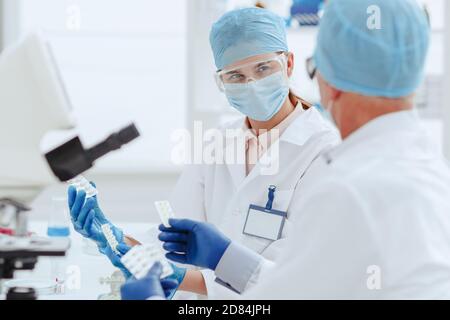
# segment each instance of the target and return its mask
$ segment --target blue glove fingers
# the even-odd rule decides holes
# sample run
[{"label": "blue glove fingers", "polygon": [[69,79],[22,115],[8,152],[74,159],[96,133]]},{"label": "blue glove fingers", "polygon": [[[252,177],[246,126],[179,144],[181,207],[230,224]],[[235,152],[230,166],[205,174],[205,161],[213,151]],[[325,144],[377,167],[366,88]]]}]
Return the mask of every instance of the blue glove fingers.
[{"label": "blue glove fingers", "polygon": [[91,210],[88,215],[86,219],[85,220],[84,224],[82,227],[86,234],[86,235],[90,235],[91,233],[91,229],[93,222],[93,221],[95,217],[95,212],[92,210]]},{"label": "blue glove fingers", "polygon": [[120,269],[120,270],[124,276],[126,280],[128,280],[134,277],[133,276],[125,267],[121,268]]},{"label": "blue glove fingers", "polygon": [[76,188],[73,186],[69,186],[68,191],[68,202],[69,210],[71,210],[76,198],[77,192]]},{"label": "blue glove fingers", "polygon": [[167,279],[163,279],[160,281],[162,286],[164,290],[172,290],[178,287],[179,286],[178,281],[174,279],[170,279],[166,278]]},{"label": "blue glove fingers", "polygon": [[163,244],[163,248],[167,251],[172,252],[179,252],[184,253],[187,251],[187,247],[186,244],[179,243],[173,242],[168,242]]},{"label": "blue glove fingers", "polygon": [[74,222],[77,221],[81,209],[84,204],[86,195],[84,191],[83,190],[79,190],[81,191],[77,192],[75,201],[70,211],[71,215],[72,218]]},{"label": "blue glove fingers", "polygon": [[92,199],[88,199],[86,202],[86,203],[81,209],[81,211],[78,216],[75,222],[75,223],[79,228],[83,228],[83,227],[88,216],[89,215],[91,214],[91,215],[95,216],[95,212],[92,212],[92,214],[91,213],[92,209],[95,207],[95,203]]},{"label": "blue glove fingers", "polygon": [[131,248],[131,247],[124,243],[120,243],[116,248],[120,253],[121,255],[125,255]]},{"label": "blue glove fingers", "polygon": [[161,232],[158,237],[159,240],[165,242],[187,242],[188,238],[188,235],[184,233],[172,232]]},{"label": "blue glove fingers", "polygon": [[184,232],[186,233],[191,231],[198,222],[192,220],[186,219],[169,219],[169,223],[172,227],[168,228],[163,225],[160,225],[159,228],[160,231],[171,232]]},{"label": "blue glove fingers", "polygon": [[188,219],[171,219],[173,218],[169,219],[169,223],[172,228],[179,231],[183,231],[187,232],[192,231],[197,224],[198,222]]},{"label": "blue glove fingers", "polygon": [[182,283],[186,275],[187,271],[187,269],[182,267],[178,267],[178,266],[172,263],[170,263],[171,266],[173,270],[173,274],[169,275],[171,276],[166,277],[166,279],[174,279],[180,284]]},{"label": "blue glove fingers", "polygon": [[173,229],[175,228],[170,227],[168,228],[166,227],[162,224],[160,224],[158,228],[160,231],[165,232],[177,232]]},{"label": "blue glove fingers", "polygon": [[[95,183],[92,181],[90,181],[90,184],[95,188],[97,188]],[[96,200],[97,200],[97,196],[96,194],[93,198]]]},{"label": "blue glove fingers", "polygon": [[[126,279],[128,279],[132,277],[132,275],[128,270],[122,263],[120,259],[122,257],[113,252],[113,251],[109,246],[107,243],[104,247],[99,246],[99,251],[108,257],[110,261],[113,265],[121,270],[124,275]],[[119,244],[117,247],[118,251],[122,253],[127,250],[125,248],[130,248],[125,244]]]},{"label": "blue glove fingers", "polygon": [[164,280],[161,280],[161,285],[163,289],[166,299],[171,300],[175,294],[179,285],[177,281],[173,279],[168,279]]},{"label": "blue glove fingers", "polygon": [[182,254],[179,254],[170,252],[165,255],[168,260],[169,258],[169,260],[183,264],[187,264],[187,259],[186,255]]}]

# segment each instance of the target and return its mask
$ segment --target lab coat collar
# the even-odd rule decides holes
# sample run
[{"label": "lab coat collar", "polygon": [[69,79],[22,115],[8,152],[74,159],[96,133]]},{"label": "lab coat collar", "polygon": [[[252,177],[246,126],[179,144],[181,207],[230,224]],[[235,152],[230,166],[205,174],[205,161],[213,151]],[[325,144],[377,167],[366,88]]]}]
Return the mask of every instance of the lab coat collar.
[{"label": "lab coat collar", "polygon": [[[283,144],[291,145],[296,148],[300,148],[307,143],[310,138],[315,135],[324,132],[335,131],[338,137],[337,130],[333,127],[329,121],[325,119],[315,107],[311,107],[298,115],[290,124],[282,134],[278,140],[273,142],[269,149],[265,153],[258,162],[248,176],[246,176],[245,153],[245,145],[238,146],[239,150],[244,153],[244,163],[230,163],[226,161],[232,157],[224,158],[236,187],[241,186],[243,182],[248,182],[259,176],[261,162],[275,165],[279,160],[280,153],[282,152]],[[224,155],[231,152],[237,152],[229,146],[232,141],[225,142],[225,150]],[[245,119],[241,119],[239,123],[235,123],[231,128],[243,128]],[[279,152],[271,152],[270,149],[275,147],[279,148]],[[245,135],[244,129],[241,135]],[[245,141],[244,136],[241,141]]]},{"label": "lab coat collar", "polygon": [[338,158],[345,157],[346,154],[357,155],[363,155],[366,157],[393,157],[397,156],[417,158],[419,156],[426,158],[432,157],[436,155],[437,149],[430,139],[427,132],[423,126],[417,113],[415,110],[410,111],[401,111],[388,114],[378,117],[354,132],[349,136],[339,145],[326,154],[327,162],[330,163]]},{"label": "lab coat collar", "polygon": [[[224,155],[224,162],[227,166],[233,181],[236,187],[239,187],[246,177],[246,168],[245,157],[246,153],[245,138],[245,132],[243,129],[243,122],[246,120],[243,118],[228,126],[226,129],[236,130],[240,130],[238,137],[231,137],[226,136],[223,155]],[[237,143],[237,139],[243,142],[242,144]]]},{"label": "lab coat collar", "polygon": [[290,125],[280,137],[280,141],[281,141],[299,146],[302,146],[307,143],[312,136],[322,132],[334,131],[338,137],[339,135],[336,128],[332,126],[330,122],[324,118],[320,112],[314,107],[310,107],[310,108],[298,116]]}]

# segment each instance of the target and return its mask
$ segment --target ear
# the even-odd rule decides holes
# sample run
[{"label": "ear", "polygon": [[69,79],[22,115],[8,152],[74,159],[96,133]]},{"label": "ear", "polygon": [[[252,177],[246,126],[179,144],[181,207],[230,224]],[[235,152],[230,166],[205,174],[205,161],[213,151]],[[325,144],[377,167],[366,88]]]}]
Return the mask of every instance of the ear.
[{"label": "ear", "polygon": [[291,77],[293,73],[294,69],[294,64],[295,66],[294,59],[294,54],[292,52],[288,52],[287,55],[287,73],[288,77]]},{"label": "ear", "polygon": [[343,92],[339,90],[327,82],[321,75],[319,71],[318,71],[316,75],[318,86],[319,84],[319,89],[321,98],[321,102],[325,107],[331,101],[335,101],[339,99],[342,93]]}]

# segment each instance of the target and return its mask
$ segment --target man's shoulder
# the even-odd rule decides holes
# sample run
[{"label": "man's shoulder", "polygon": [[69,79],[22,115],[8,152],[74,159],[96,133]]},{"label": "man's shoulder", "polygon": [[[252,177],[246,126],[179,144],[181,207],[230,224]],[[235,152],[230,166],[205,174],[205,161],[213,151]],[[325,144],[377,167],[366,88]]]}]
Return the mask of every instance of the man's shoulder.
[{"label": "man's shoulder", "polygon": [[374,215],[379,218],[389,220],[399,216],[410,217],[416,215],[420,217],[426,207],[430,215],[442,216],[442,208],[450,209],[450,204],[448,200],[450,196],[450,169],[444,160],[437,159],[431,162],[409,161],[400,159],[380,158],[367,159],[361,158],[362,160],[333,163],[334,167],[330,169],[326,180],[318,184],[317,190],[330,194],[339,190],[340,197],[349,199],[347,205],[357,206],[364,209],[370,216]]}]

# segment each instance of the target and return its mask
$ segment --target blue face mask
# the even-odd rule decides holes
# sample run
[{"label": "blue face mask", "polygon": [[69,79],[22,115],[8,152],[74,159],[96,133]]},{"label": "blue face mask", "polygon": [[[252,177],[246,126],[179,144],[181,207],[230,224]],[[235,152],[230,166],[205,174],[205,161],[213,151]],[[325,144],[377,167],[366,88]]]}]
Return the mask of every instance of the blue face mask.
[{"label": "blue face mask", "polygon": [[246,84],[225,84],[225,93],[230,104],[233,107],[251,119],[258,121],[266,121],[272,118],[281,108],[289,93],[289,87],[288,82],[282,71],[280,71],[260,80],[250,82]]}]

